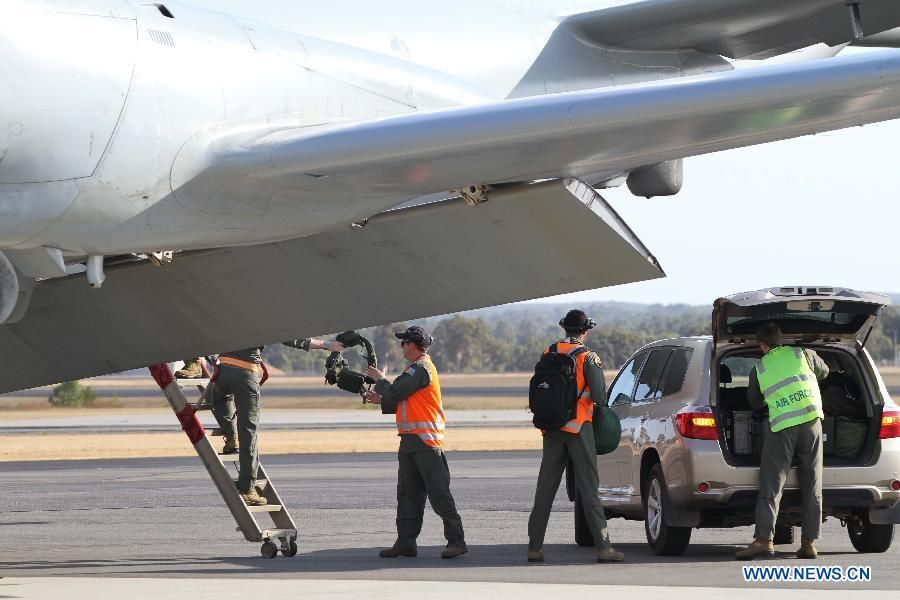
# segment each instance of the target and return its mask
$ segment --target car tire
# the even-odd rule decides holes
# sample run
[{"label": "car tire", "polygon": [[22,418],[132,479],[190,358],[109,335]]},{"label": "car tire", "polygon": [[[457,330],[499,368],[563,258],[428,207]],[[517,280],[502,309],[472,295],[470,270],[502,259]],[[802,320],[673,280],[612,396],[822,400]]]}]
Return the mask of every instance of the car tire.
[{"label": "car tire", "polygon": [[847,522],[848,535],[853,546],[859,553],[882,553],[887,551],[891,546],[894,534],[894,524],[883,525],[870,523],[869,514],[867,510],[859,515],[859,519],[852,519]]},{"label": "car tire", "polygon": [[583,505],[580,492],[575,491],[574,517],[575,541],[578,546],[585,547],[592,547],[595,545],[593,536],[590,530]]},{"label": "car tire", "polygon": [[645,532],[648,543],[656,555],[665,556],[675,556],[682,555],[686,550],[689,544],[692,531],[691,527],[674,527],[666,524],[667,496],[665,492],[666,488],[661,465],[657,463],[649,472],[645,478],[643,487],[644,493]]}]

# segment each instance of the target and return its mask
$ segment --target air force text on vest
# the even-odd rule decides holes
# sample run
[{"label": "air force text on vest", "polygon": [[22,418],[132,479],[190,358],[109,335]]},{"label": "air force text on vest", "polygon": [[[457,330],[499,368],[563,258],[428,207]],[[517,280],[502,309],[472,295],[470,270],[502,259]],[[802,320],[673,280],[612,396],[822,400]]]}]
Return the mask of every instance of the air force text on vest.
[{"label": "air force text on vest", "polygon": [[789,396],[778,399],[774,405],[778,408],[784,408],[792,404],[812,397],[811,391],[807,389],[802,389],[800,390],[789,395]]}]

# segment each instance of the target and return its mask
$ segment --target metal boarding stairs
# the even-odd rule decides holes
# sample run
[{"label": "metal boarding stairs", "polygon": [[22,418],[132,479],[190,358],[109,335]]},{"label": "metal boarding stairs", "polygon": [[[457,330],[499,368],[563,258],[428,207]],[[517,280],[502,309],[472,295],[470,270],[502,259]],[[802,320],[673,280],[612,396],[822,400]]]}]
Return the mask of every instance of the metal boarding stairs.
[{"label": "metal boarding stairs", "polygon": [[[261,506],[247,506],[240,496],[234,479],[225,466],[224,462],[239,463],[239,454],[220,454],[213,446],[207,434],[218,435],[218,430],[205,430],[198,417],[198,411],[211,410],[212,404],[208,401],[206,391],[209,387],[209,379],[176,379],[167,363],[149,366],[150,372],[164,393],[183,429],[237,523],[237,531],[242,532],[247,542],[262,542],[261,555],[266,558],[274,558],[279,551],[285,556],[291,557],[297,554],[297,528],[286,507],[260,461],[258,468],[256,485],[260,493],[269,503]],[[201,394],[197,402],[190,402],[185,395],[184,387],[196,386]],[[271,518],[272,527],[263,528],[257,518],[263,512]]]}]

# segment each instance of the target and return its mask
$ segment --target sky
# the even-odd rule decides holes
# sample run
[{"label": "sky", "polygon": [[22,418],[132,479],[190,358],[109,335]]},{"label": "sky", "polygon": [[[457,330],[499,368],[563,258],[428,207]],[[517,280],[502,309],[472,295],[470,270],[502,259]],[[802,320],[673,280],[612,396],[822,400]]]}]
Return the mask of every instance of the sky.
[{"label": "sky", "polygon": [[900,151],[900,121],[896,121],[685,159],[685,186],[676,197],[647,199],[634,197],[625,187],[601,192],[659,261],[668,276],[664,279],[554,297],[553,301],[612,300],[628,302],[710,304],[718,296],[775,286],[814,285],[846,287],[869,291],[900,292]]}]

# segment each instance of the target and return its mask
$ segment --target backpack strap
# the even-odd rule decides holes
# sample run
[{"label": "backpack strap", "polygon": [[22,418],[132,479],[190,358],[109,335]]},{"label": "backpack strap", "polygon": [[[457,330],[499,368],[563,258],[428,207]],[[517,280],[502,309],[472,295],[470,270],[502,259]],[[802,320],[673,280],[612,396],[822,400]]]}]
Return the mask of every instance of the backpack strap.
[{"label": "backpack strap", "polygon": [[558,353],[558,345],[559,344],[555,343],[548,348],[549,353]]},{"label": "backpack strap", "polygon": [[[568,353],[573,359],[577,359],[578,356],[587,352],[592,351],[584,345],[582,345]],[[578,394],[577,401],[579,401],[587,388],[587,383],[585,377],[585,385]]]}]

